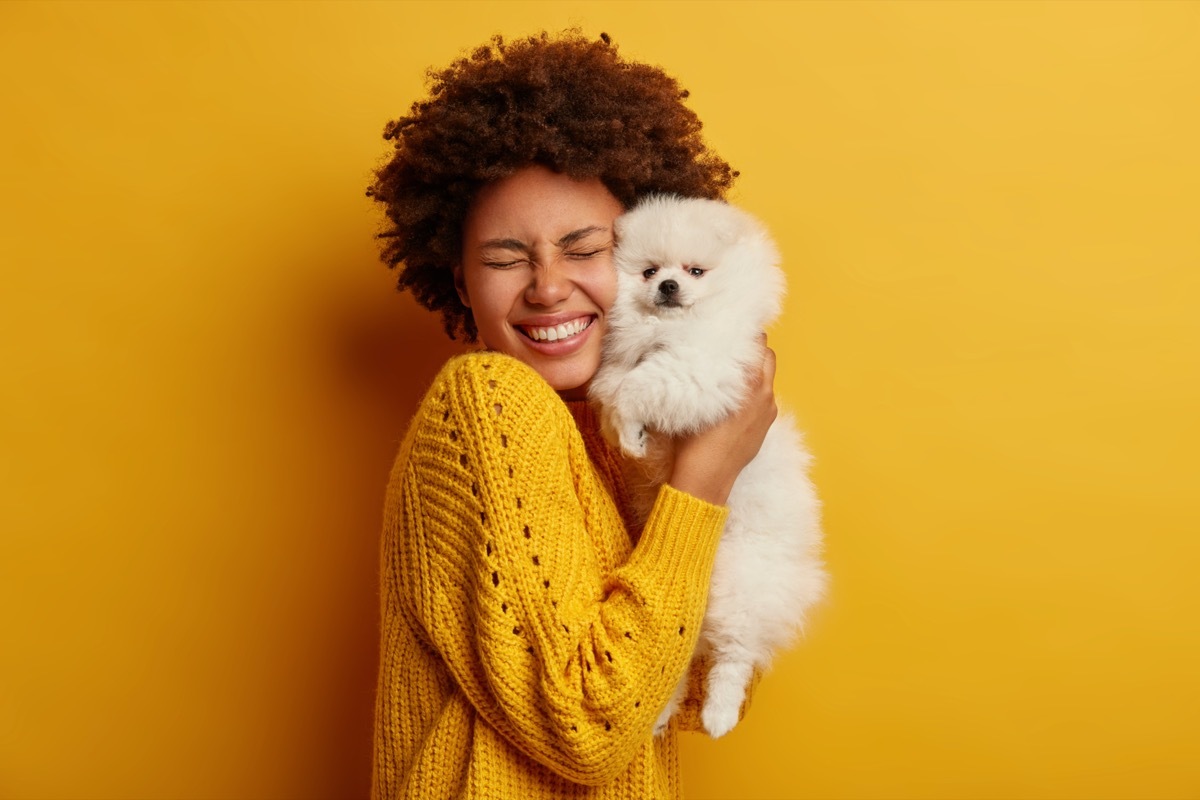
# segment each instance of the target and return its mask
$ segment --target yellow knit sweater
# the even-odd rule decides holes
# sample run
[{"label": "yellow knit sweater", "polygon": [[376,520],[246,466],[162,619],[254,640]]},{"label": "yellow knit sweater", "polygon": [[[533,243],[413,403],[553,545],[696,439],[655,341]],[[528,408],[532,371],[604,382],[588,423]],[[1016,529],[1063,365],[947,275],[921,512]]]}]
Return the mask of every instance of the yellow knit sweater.
[{"label": "yellow knit sweater", "polygon": [[618,460],[603,442],[585,402],[565,404],[529,366],[497,353],[477,353],[454,358],[442,369],[412,422],[394,466],[388,487],[381,555],[382,641],[376,712],[373,793],[375,798],[678,798],[676,730],[695,721],[695,699],[660,737],[651,736],[654,722],[688,667],[702,619],[717,544],[727,511],[665,486],[636,542],[627,529],[627,500]]}]

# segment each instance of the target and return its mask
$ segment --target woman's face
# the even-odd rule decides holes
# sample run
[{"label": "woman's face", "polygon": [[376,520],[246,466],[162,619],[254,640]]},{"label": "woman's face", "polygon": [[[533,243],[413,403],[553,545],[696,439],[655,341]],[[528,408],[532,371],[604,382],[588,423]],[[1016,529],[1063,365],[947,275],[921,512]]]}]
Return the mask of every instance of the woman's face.
[{"label": "woman's face", "polygon": [[606,315],[616,294],[616,274],[612,259],[614,219],[625,210],[597,178],[581,182],[539,166],[529,166],[480,190],[465,221],[461,263],[455,274],[460,299],[470,308],[481,339],[489,349],[512,355],[534,368],[554,389],[568,399],[584,398],[587,384],[599,366]]}]

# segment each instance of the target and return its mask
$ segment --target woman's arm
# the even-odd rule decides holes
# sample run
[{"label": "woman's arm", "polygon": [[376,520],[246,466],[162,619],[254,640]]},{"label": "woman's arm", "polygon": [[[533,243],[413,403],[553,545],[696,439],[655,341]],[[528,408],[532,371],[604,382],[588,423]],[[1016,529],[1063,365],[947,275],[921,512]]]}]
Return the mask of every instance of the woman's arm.
[{"label": "woman's arm", "polygon": [[590,480],[591,465],[570,417],[550,388],[524,364],[495,354],[477,354],[452,361],[428,397],[414,431],[408,463],[389,502],[388,525],[393,527],[394,561],[403,602],[479,715],[526,754],[575,782],[599,784],[618,776],[650,734],[656,717],[687,668],[698,635],[719,534],[726,510],[665,486],[631,556],[605,580],[597,555],[599,526],[621,526],[613,501]]},{"label": "woman's arm", "polygon": [[772,391],[776,363],[774,352],[766,346],[766,336],[762,335],[763,360],[759,369],[749,375],[744,402],[735,413],[713,426],[690,436],[679,438],[675,444],[674,468],[669,483],[679,490],[718,505],[724,505],[735,481],[743,468],[756,456],[779,411]]}]

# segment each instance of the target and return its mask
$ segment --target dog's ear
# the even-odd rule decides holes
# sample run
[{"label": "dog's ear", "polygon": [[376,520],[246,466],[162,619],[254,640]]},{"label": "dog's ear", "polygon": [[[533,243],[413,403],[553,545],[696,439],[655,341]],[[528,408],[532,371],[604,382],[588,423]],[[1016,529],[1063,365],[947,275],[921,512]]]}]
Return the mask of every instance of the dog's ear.
[{"label": "dog's ear", "polygon": [[741,235],[741,228],[735,224],[730,220],[722,220],[722,222],[714,227],[714,232],[720,242],[725,245],[731,245],[737,242]]},{"label": "dog's ear", "polygon": [[687,226],[706,232],[710,242],[714,242],[723,248],[736,243],[742,237],[744,225],[739,210],[725,201],[716,199],[691,198],[679,201],[682,218]]},{"label": "dog's ear", "polygon": [[625,215],[622,215],[613,220],[613,239],[614,245],[619,245],[625,228]]},{"label": "dog's ear", "polygon": [[712,228],[714,234],[723,245],[732,245],[743,239],[748,232],[748,227],[738,211],[731,206],[725,206]]}]

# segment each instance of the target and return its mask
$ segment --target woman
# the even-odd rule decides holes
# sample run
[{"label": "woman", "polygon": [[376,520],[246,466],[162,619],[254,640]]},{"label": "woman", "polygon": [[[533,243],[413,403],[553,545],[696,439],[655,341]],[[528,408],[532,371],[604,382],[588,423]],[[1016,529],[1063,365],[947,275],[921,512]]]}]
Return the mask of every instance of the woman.
[{"label": "woman", "polygon": [[740,470],[756,453],[775,414],[772,353],[766,349],[762,371],[742,411],[713,429],[677,442],[673,471],[643,529],[631,529],[619,460],[603,441],[585,399],[617,284],[612,262],[613,220],[639,197],[654,190],[720,198],[735,176],[699,139],[700,122],[681,102],[686,95],[662,70],[621,60],[605,35],[595,42],[568,34],[484,47],[433,76],[432,95],[384,132],[397,148],[370,190],[391,220],[384,257],[423,304],[442,313],[449,334],[482,339],[485,350],[453,359],[441,370],[410,426],[388,484],[382,548],[382,649],[376,715],[374,795],[378,797],[678,797],[676,738],[679,718],[655,738],[654,721],[687,670],[700,627],[727,495]]}]

